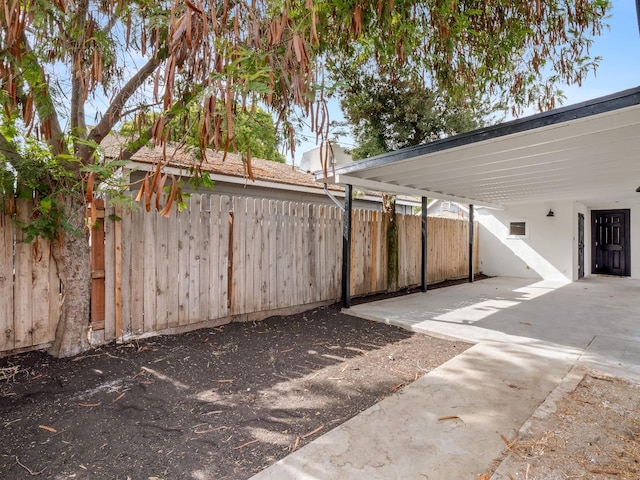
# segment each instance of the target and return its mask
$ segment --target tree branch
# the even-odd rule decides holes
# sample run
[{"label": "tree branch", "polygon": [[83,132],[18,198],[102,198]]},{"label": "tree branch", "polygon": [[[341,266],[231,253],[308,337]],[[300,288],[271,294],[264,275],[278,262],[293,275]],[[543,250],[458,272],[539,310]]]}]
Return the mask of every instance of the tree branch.
[{"label": "tree branch", "polygon": [[[93,141],[99,144],[105,136],[109,134],[115,125],[122,117],[122,110],[127,102],[136,91],[165,59],[164,56],[158,55],[150,59],[134,76],[132,76],[129,80],[117,94],[97,125],[93,128],[89,134],[88,139]],[[94,149],[88,146],[82,146],[80,156],[83,162],[87,162]]]},{"label": "tree branch", "polygon": [[102,29],[102,32],[106,34],[110,32],[113,27],[114,27],[118,20],[118,16],[114,14],[110,17],[108,21]]},{"label": "tree branch", "polygon": [[74,135],[83,136],[86,134],[85,112],[83,99],[84,97],[84,93],[81,79],[79,78],[77,69],[74,67],[72,70],[72,80],[71,103],[70,117],[72,131]]},{"label": "tree branch", "polygon": [[[82,66],[79,59],[81,49],[85,42],[84,34],[77,38],[69,38],[69,44],[73,46],[73,52],[71,56],[73,63],[71,69],[72,86],[70,112],[70,119],[72,131],[74,135],[82,136],[86,135],[85,114],[84,109],[85,87],[81,78],[82,72],[81,73]],[[82,31],[81,27],[86,18],[88,6],[88,2],[84,0],[77,3],[77,11],[74,16],[72,24],[75,26],[75,30]],[[75,149],[77,154],[77,146]]]},{"label": "tree branch", "polygon": [[47,139],[54,155],[58,155],[64,153],[68,153],[59,119],[45,77],[43,68],[39,63],[35,54],[32,50],[25,32],[21,32],[21,40],[23,52],[21,66],[38,71],[38,81],[33,80],[32,74],[24,77],[28,79],[29,87],[33,94],[35,106],[41,123],[48,132]]}]

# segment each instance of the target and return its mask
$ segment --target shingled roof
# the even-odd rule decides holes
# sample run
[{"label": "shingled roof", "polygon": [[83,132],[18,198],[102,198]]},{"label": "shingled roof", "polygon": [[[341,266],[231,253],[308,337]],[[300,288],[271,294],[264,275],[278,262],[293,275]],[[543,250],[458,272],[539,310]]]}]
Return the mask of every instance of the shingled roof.
[{"label": "shingled roof", "polygon": [[[323,184],[314,181],[314,174],[304,172],[291,165],[257,158],[252,158],[251,163],[252,172],[255,180],[271,182],[280,184],[301,186],[323,189]],[[139,164],[154,165],[162,161],[166,166],[183,169],[185,176],[189,174],[188,169],[199,163],[196,157],[184,147],[173,144],[168,144],[165,149],[159,147],[153,148],[143,147],[131,157],[131,161]],[[228,153],[223,161],[223,152],[207,149],[205,160],[199,165],[203,170],[216,175],[244,178],[250,183],[246,164],[238,154]],[[127,141],[124,137],[114,134],[107,137],[101,142],[101,147],[107,158],[118,158]],[[329,185],[329,189],[342,192],[343,188],[337,185]]]}]

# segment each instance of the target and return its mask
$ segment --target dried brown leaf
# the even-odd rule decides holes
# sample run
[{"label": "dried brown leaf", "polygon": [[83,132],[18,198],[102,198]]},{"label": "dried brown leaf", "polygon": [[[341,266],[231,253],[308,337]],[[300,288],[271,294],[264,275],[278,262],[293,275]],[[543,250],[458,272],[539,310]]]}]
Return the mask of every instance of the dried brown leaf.
[{"label": "dried brown leaf", "polygon": [[241,445],[237,446],[232,449],[237,450],[244,448],[248,446],[256,443],[260,441],[257,439],[249,442],[247,442]]},{"label": "dried brown leaf", "polygon": [[120,400],[125,396],[126,392],[122,392],[119,396],[114,399],[110,404],[113,404],[119,401]]},{"label": "dried brown leaf", "polygon": [[305,439],[321,431],[324,427],[324,425],[321,425],[315,429],[305,434],[300,437],[301,439]]},{"label": "dried brown leaf", "polygon": [[446,416],[438,418],[438,421],[455,420],[462,420],[459,416],[453,415],[451,416]]}]

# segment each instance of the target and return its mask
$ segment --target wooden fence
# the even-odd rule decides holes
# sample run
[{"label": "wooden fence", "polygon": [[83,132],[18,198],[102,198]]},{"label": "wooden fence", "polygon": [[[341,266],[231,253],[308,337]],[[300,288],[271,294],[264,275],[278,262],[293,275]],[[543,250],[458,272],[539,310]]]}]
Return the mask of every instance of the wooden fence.
[{"label": "wooden fence", "polygon": [[[342,214],[336,207],[240,197],[193,195],[188,208],[167,218],[140,210],[131,212],[107,211],[105,223],[105,257],[113,260],[105,263],[105,304],[104,327],[99,316],[97,322],[92,322],[94,330],[103,330],[99,341],[141,336],[163,332],[172,332],[242,320],[251,320],[338,300],[340,293]],[[109,220],[114,215],[122,220]]]},{"label": "wooden fence", "polygon": [[[386,239],[387,233],[383,212],[367,210],[357,210],[353,212],[353,232],[350,292],[355,296],[387,291],[389,285],[387,268],[388,256]],[[427,282],[431,284],[447,280],[464,278],[468,276],[468,257],[469,221],[432,217],[427,218],[427,253],[428,259]],[[421,281],[421,217],[412,215],[395,215],[398,226],[398,289],[419,285]],[[479,241],[474,242],[474,271],[478,271],[479,262],[478,255]],[[474,226],[474,236],[479,235],[477,222]]]},{"label": "wooden fence", "polygon": [[[55,263],[51,256],[49,240],[39,238],[35,242],[25,243],[23,231],[13,225],[9,216],[0,213],[0,352],[11,351],[19,351],[46,346],[54,337],[61,305],[60,284]],[[17,200],[17,215],[19,221],[28,221],[33,209],[32,202],[25,200]]]},{"label": "wooden fence", "polygon": [[[207,195],[192,195],[188,209],[165,218],[155,212],[127,211],[110,207],[99,215],[98,229],[92,230],[92,340],[95,344],[156,334],[177,332],[242,320],[255,320],[278,314],[286,314],[339,300],[341,287],[342,243],[342,213],[337,207],[261,199]],[[0,352],[42,346],[53,340],[60,306],[60,285],[54,263],[50,258],[48,241],[24,244],[21,232],[13,227],[8,217],[0,217],[0,298],[10,300],[0,302]],[[388,290],[387,266],[386,223],[381,212],[355,210],[353,217],[351,292],[354,296]],[[429,283],[466,276],[468,263],[468,221],[428,218],[428,279]],[[397,215],[399,256],[398,289],[420,284],[421,217]],[[26,206],[20,211],[31,212]]]}]

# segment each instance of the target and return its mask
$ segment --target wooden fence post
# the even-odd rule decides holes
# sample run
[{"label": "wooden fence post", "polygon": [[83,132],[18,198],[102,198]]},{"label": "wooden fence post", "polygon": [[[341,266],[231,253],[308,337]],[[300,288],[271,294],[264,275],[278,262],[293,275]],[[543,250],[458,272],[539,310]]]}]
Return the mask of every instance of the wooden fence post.
[{"label": "wooden fence post", "polygon": [[469,230],[469,254],[468,271],[469,269],[468,278],[469,282],[474,282],[474,219],[474,205],[469,203],[469,222],[468,226]]},{"label": "wooden fence post", "polygon": [[344,308],[350,308],[351,304],[350,284],[351,254],[352,228],[352,186],[348,184],[345,187],[345,208],[343,220],[343,226],[342,249],[343,253],[342,264],[342,302]]}]

